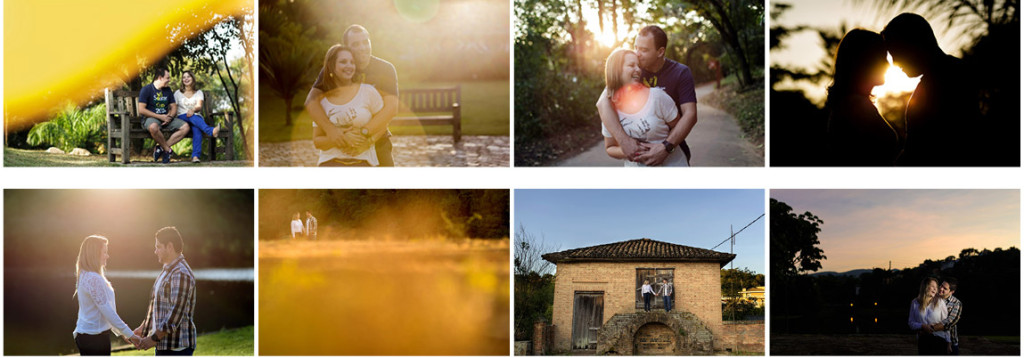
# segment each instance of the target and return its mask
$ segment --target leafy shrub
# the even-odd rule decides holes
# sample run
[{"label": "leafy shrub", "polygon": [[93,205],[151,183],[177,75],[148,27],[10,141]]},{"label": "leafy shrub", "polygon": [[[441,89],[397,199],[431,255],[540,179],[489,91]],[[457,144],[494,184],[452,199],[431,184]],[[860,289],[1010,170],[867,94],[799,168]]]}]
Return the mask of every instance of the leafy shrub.
[{"label": "leafy shrub", "polygon": [[94,153],[105,152],[103,144],[106,138],[106,129],[105,125],[106,106],[102,103],[89,108],[81,109],[70,103],[49,121],[37,124],[29,131],[27,141],[30,146],[52,146],[68,152],[75,148],[83,148]]}]

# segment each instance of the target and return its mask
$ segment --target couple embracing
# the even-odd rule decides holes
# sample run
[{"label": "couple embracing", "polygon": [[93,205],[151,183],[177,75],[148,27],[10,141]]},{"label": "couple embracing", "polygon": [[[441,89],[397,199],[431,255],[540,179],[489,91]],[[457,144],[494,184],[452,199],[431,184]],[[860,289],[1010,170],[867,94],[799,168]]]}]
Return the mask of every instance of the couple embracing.
[{"label": "couple embracing", "polygon": [[76,294],[79,306],[77,322],[73,334],[76,345],[81,355],[111,355],[110,335],[112,331],[139,349],[146,350],[156,347],[156,355],[192,355],[196,347],[196,329],[192,319],[196,301],[194,274],[182,254],[183,240],[175,227],[165,227],[156,232],[154,253],[163,267],[150,293],[151,297],[146,317],[140,326],[133,330],[117,315],[114,289],[105,276],[105,267],[109,258],[107,238],[96,235],[89,236],[82,242],[76,265]]},{"label": "couple embracing", "polygon": [[[827,134],[828,164],[843,166],[913,166],[976,165],[985,158],[984,143],[977,91],[962,61],[942,51],[927,20],[917,14],[903,13],[892,19],[880,33],[855,28],[843,37],[836,52],[833,81],[828,90],[826,105],[829,114]],[[873,87],[884,84],[887,67],[887,51],[909,77],[922,77],[905,107],[906,132],[904,138],[879,113],[872,103],[871,92]]]},{"label": "couple embracing", "polygon": [[668,38],[664,30],[654,25],[641,28],[634,42],[635,50],[618,49],[612,52],[606,61],[605,76],[605,88],[597,102],[607,154],[613,158],[625,160],[625,166],[689,166],[691,154],[685,140],[697,121],[696,97],[693,77],[689,67],[665,57]]},{"label": "couple embracing", "polygon": [[368,30],[360,25],[351,25],[342,34],[344,45],[338,43],[328,49],[320,72],[306,99],[305,106],[313,121],[313,144],[319,150],[318,167],[349,167],[394,166],[388,125],[397,112],[398,104],[397,72],[391,63],[372,55],[372,47]]},{"label": "couple embracing", "polygon": [[962,302],[953,295],[957,291],[958,282],[955,278],[947,277],[940,281],[934,277],[926,277],[920,284],[918,296],[911,303],[908,321],[909,328],[917,333],[919,355],[959,355],[959,340],[957,327],[962,311]]}]

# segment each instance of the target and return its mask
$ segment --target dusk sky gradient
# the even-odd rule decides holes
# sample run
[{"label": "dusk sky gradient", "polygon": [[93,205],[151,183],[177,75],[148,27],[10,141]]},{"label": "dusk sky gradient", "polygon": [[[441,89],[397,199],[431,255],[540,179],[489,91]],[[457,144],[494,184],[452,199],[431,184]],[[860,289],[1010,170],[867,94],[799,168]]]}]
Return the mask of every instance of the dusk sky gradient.
[{"label": "dusk sky gradient", "polygon": [[770,190],[770,197],[786,203],[798,214],[808,211],[817,216],[824,222],[818,235],[821,249],[827,257],[819,271],[843,272],[856,269],[887,268],[891,259],[894,270],[915,267],[926,259],[941,260],[949,256],[958,256],[963,248],[987,249],[1020,247],[1020,194],[1018,190]]},{"label": "dusk sky gradient", "polygon": [[[515,231],[523,224],[528,232],[539,238],[543,237],[546,245],[555,246],[559,251],[643,238],[706,249],[710,249],[730,236],[730,224],[736,232],[764,213],[766,201],[763,190],[521,190],[515,190]],[[747,268],[758,273],[765,273],[765,218],[761,218],[737,236],[734,251],[737,255],[733,263],[735,268]],[[729,244],[725,243],[714,251],[729,252]]]}]

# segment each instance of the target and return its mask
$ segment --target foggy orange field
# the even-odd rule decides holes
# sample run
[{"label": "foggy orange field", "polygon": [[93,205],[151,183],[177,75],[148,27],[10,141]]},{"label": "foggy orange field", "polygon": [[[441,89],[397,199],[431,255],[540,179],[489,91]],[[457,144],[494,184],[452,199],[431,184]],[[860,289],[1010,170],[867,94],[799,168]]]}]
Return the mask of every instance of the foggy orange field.
[{"label": "foggy orange field", "polygon": [[322,236],[320,241],[259,241],[259,275],[260,353],[271,355],[509,355],[509,239],[493,240],[363,241],[359,240],[332,241]]}]

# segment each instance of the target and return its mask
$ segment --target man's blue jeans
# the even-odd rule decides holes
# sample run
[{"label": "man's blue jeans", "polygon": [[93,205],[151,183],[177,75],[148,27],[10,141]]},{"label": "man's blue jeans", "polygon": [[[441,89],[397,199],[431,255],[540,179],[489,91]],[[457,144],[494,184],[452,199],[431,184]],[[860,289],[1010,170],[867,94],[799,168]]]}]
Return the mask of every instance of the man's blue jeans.
[{"label": "man's blue jeans", "polygon": [[670,295],[665,295],[667,296],[663,296],[664,307],[665,307],[666,312],[670,311],[672,308],[672,296]]}]

